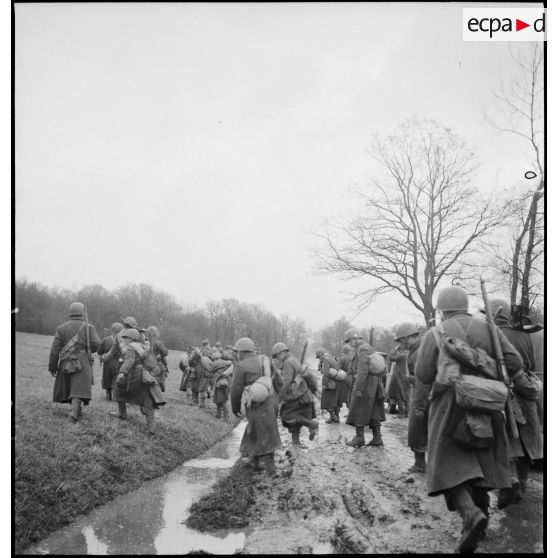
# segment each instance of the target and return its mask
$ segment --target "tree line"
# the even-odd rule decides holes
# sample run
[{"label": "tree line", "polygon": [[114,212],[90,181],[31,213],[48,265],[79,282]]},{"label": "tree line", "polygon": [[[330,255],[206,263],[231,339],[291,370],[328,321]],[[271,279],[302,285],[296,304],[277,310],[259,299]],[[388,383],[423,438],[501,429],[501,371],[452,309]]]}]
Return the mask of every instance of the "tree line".
[{"label": "tree line", "polygon": [[245,303],[233,298],[209,301],[202,307],[181,303],[173,296],[144,283],[128,283],[111,291],[99,284],[87,285],[77,290],[48,286],[22,278],[15,283],[15,297],[18,310],[15,320],[16,331],[53,335],[57,326],[66,320],[69,304],[77,300],[87,305],[89,321],[96,326],[100,334],[107,334],[111,324],[129,316],[136,318],[140,327],[157,326],[167,346],[176,350],[185,350],[189,345],[198,346],[206,337],[213,343],[220,341],[225,345],[234,343],[239,337],[248,336],[264,351],[269,353],[274,343],[281,339],[298,355],[305,341],[311,334],[303,320],[283,315],[278,318],[261,304]]}]

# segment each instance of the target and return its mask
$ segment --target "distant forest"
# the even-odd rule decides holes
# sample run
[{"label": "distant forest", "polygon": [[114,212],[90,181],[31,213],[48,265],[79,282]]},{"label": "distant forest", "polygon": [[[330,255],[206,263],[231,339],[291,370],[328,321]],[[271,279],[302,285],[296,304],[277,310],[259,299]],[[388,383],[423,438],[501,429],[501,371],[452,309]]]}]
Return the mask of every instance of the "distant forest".
[{"label": "distant forest", "polygon": [[[353,325],[343,317],[332,324],[316,332],[309,331],[302,319],[293,319],[286,315],[276,316],[262,305],[243,302],[233,298],[209,301],[202,307],[180,302],[170,294],[154,289],[151,285],[128,283],[112,291],[98,284],[88,285],[76,291],[57,287],[49,287],[20,277],[15,284],[16,305],[18,309],[15,319],[16,331],[53,335],[57,326],[68,319],[68,307],[74,300],[86,304],[90,321],[102,336],[107,334],[111,324],[129,316],[135,317],[140,327],[157,326],[166,345],[174,350],[185,350],[188,345],[199,346],[203,338],[209,338],[212,344],[219,340],[225,345],[234,343],[240,337],[247,336],[253,339],[258,347],[268,354],[276,341],[284,341],[296,356],[300,356],[305,339],[310,339],[309,356],[321,345],[333,355],[341,353],[343,333]],[[376,350],[388,352],[393,346],[393,328],[374,327],[374,345]],[[364,337],[369,340],[369,330],[363,330]]]}]

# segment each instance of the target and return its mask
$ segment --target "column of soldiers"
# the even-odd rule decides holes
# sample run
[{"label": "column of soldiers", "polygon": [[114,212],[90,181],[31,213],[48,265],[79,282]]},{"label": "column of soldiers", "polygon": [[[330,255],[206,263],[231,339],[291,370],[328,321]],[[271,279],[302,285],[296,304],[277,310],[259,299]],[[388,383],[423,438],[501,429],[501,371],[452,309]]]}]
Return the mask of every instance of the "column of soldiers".
[{"label": "column of soldiers", "polygon": [[[504,362],[512,382],[513,417],[506,417],[503,412],[492,412],[480,418],[456,401],[455,383],[446,382],[441,338],[460,340],[470,353],[480,349],[495,362],[497,349],[485,320],[474,318],[469,312],[467,294],[459,287],[447,287],[439,293],[436,307],[442,323],[427,330],[421,340],[418,328],[412,324],[402,324],[396,331],[397,348],[388,355],[396,372],[390,380],[398,386],[399,416],[409,416],[408,444],[416,460],[410,472],[426,474],[428,495],[444,495],[448,510],[461,514],[463,525],[457,550],[462,553],[473,552],[486,533],[489,515],[489,491],[498,490],[498,508],[519,503],[527,488],[530,461],[542,458],[542,433],[538,405],[542,384],[533,373],[535,367],[532,344],[528,334],[512,328],[510,306],[503,300],[492,300],[489,309],[499,327],[497,334]],[[239,449],[254,468],[276,477],[274,455],[281,445],[277,418],[291,434],[293,446],[304,447],[300,439],[301,428],[308,428],[310,441],[318,435],[318,424],[314,399],[316,389],[302,362],[293,356],[285,343],[279,342],[273,346],[270,359],[262,354],[250,338],[243,338],[223,350],[219,342],[213,349],[206,339],[199,350],[190,348],[180,364],[184,374],[181,389],[191,389],[194,403],[203,408],[211,386],[218,416],[228,420],[228,398],[235,417],[245,414],[248,423]],[[110,335],[101,342],[94,329],[84,321],[82,303],[70,305],[70,320],[57,328],[48,368],[56,378],[53,400],[71,404],[69,419],[76,422],[81,415],[81,403],[87,405],[91,397],[91,352],[99,351],[103,365],[103,385],[108,398],[118,402],[117,418],[126,419],[126,403],[138,404],[152,433],[154,409],[163,404],[164,379],[168,373],[165,360],[168,351],[160,341],[156,328],[138,329],[136,320],[130,317],[111,327]],[[378,355],[357,329],[350,329],[344,334],[342,353],[337,360],[321,348],[316,352],[322,377],[321,407],[329,413],[328,424],[340,423],[339,411],[344,403],[348,407],[347,424],[355,428],[355,438],[345,443],[354,448],[383,446],[381,423],[386,420],[384,406],[386,395],[383,381],[387,368],[378,364]],[[472,427],[481,418],[491,434],[490,443],[464,445],[463,431],[474,438]],[[481,368],[464,360],[458,365],[459,377],[481,376]],[[509,420],[516,420],[520,437],[513,438]],[[373,437],[366,443],[364,430],[368,425]]]}]

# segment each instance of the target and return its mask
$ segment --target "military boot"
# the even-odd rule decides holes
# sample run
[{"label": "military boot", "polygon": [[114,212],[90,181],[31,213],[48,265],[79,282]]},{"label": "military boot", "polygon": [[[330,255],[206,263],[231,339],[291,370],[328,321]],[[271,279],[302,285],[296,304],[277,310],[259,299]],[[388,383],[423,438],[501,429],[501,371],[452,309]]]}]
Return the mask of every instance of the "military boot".
[{"label": "military boot", "polygon": [[301,443],[300,440],[300,428],[298,428],[291,431],[292,441],[292,445],[295,446],[299,447],[303,449],[307,449],[307,446]]},{"label": "military boot", "polygon": [[309,432],[309,440],[314,440],[318,432],[319,427],[319,423],[315,420],[311,420],[309,426],[308,424]]},{"label": "military boot", "polygon": [[340,423],[339,410],[341,409],[337,408],[335,409],[334,410],[334,423]]},{"label": "military boot", "polygon": [[325,422],[326,424],[330,424],[335,422],[335,411],[333,410],[329,410],[329,417]]},{"label": "military boot", "polygon": [[117,418],[121,420],[126,420],[127,418],[127,412],[126,403],[124,402],[118,401],[118,412],[114,412],[114,411],[109,412],[109,415]]},{"label": "military boot", "polygon": [[412,467],[407,472],[414,473],[425,473],[426,469],[425,452],[420,452],[414,451],[415,458],[415,462]]},{"label": "military boot", "polygon": [[346,445],[354,447],[361,447],[365,445],[364,428],[364,426],[356,426],[356,434],[354,438],[350,441],[346,442]]},{"label": "military boot", "polygon": [[528,457],[519,457],[516,463],[517,476],[519,481],[522,495],[525,495],[527,488],[528,474],[529,476],[530,461]]},{"label": "military boot", "polygon": [[[488,521],[489,517],[490,498],[487,490],[480,488],[473,488],[472,492],[472,496],[474,504],[484,513]],[[481,531],[480,539],[483,540],[486,538],[486,528]]]},{"label": "military boot", "polygon": [[488,523],[488,519],[484,513],[474,504],[469,487],[462,486],[455,489],[452,497],[454,505],[460,514],[463,520],[463,525],[461,538],[458,544],[457,551],[460,553],[472,553],[477,547],[478,543],[486,529]]},{"label": "military boot", "polygon": [[72,398],[71,401],[71,405],[70,410],[68,414],[68,422],[73,423],[77,422],[79,417],[81,404],[81,400],[78,398]]},{"label": "military boot", "polygon": [[248,464],[254,471],[259,472],[264,470],[264,465],[262,465],[262,456],[251,456],[248,462]]},{"label": "military boot", "polygon": [[228,422],[229,418],[229,413],[228,408],[225,403],[225,405],[223,407],[223,420]]},{"label": "military boot", "polygon": [[522,498],[521,486],[519,481],[514,481],[511,488],[506,488],[498,490],[498,494],[497,505],[498,509],[503,509],[512,504],[518,504],[521,502]]},{"label": "military boot", "polygon": [[219,404],[217,405],[216,418],[220,419],[221,418],[222,410],[222,406]]},{"label": "military boot", "polygon": [[152,415],[146,415],[146,423],[149,435],[154,435],[154,415],[150,414]]},{"label": "military boot", "polygon": [[381,434],[381,427],[378,423],[378,425],[372,425],[372,427],[373,438],[365,445],[370,446],[376,447],[380,446],[384,446],[383,441]]},{"label": "military boot", "polygon": [[264,466],[266,471],[269,477],[274,478],[278,477],[278,474],[275,465],[274,459],[274,455],[275,454],[272,453],[265,455],[263,457]]},{"label": "military boot", "polygon": [[108,401],[112,401],[112,391],[109,389],[107,389],[106,392],[106,400]]}]

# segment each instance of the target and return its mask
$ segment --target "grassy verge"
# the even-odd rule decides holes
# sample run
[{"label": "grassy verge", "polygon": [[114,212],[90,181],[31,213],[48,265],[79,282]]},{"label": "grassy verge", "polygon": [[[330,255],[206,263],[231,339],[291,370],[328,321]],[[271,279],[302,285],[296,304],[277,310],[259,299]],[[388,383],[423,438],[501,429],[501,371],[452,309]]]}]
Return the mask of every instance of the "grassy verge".
[{"label": "grassy verge", "polygon": [[129,406],[129,421],[119,421],[107,415],[109,410],[115,410],[116,404],[105,401],[100,385],[100,370],[96,364],[92,402],[84,410],[84,418],[77,424],[68,423],[66,417],[70,406],[51,403],[53,379],[47,372],[48,352],[52,337],[18,333],[16,337],[15,488],[15,553],[19,552],[30,544],[39,540],[85,513],[115,497],[138,487],[145,481],[167,473],[186,460],[198,456],[230,431],[236,423],[225,423],[212,416],[213,407],[205,411],[187,406],[184,394],[178,391],[181,374],[177,371],[178,352],[169,358],[171,371],[166,392],[167,405],[155,414],[155,436],[147,436],[144,418],[138,407]]},{"label": "grassy verge", "polygon": [[211,531],[220,529],[239,528],[247,526],[249,522],[249,512],[255,502],[254,487],[254,472],[239,460],[233,467],[229,475],[218,482],[212,489],[211,493],[203,497],[189,508],[189,515],[185,522],[188,527],[201,531]]}]

